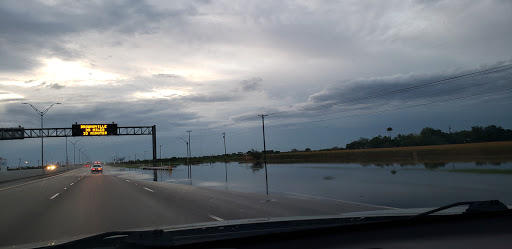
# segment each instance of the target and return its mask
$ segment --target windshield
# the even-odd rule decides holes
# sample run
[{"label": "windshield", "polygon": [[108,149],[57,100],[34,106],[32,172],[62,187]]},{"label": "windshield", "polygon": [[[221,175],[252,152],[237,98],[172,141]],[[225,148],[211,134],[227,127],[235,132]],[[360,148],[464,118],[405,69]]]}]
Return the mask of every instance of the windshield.
[{"label": "windshield", "polygon": [[496,200],[512,206],[512,52],[512,1],[213,1],[71,1],[45,0],[23,1],[0,1],[0,197],[0,247],[66,239],[112,231],[161,228],[170,226],[243,219],[335,215],[357,212],[437,207],[463,201]]}]

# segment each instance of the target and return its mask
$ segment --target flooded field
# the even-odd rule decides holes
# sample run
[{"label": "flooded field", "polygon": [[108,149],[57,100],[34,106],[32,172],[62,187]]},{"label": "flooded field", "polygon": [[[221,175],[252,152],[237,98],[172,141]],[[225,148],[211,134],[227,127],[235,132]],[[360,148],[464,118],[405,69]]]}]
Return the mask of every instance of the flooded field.
[{"label": "flooded field", "polygon": [[[442,163],[400,166],[395,164],[384,165],[336,164],[316,164],[312,163],[296,164],[267,164],[269,194],[274,195],[293,195],[299,197],[304,196],[357,202],[401,208],[426,207],[435,207],[459,201],[498,199],[508,205],[512,205],[512,163]],[[113,168],[105,173],[114,174],[128,178],[185,184],[225,189],[232,191],[242,191],[260,193],[266,193],[266,186],[264,165],[230,163],[199,164],[192,166],[192,178],[188,178],[187,166],[182,165],[175,167],[171,170],[150,170],[119,168]]]}]

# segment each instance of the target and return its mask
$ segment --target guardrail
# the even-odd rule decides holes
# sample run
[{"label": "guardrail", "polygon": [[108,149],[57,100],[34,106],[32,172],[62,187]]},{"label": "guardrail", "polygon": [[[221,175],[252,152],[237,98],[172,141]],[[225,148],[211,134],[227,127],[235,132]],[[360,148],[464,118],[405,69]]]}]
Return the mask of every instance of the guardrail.
[{"label": "guardrail", "polygon": [[14,170],[6,171],[4,170],[0,171],[0,182],[5,182],[15,180],[32,177],[44,175],[49,175],[57,173],[74,169],[79,167],[81,166],[60,166],[62,167],[58,167],[53,170],[43,169],[38,169],[18,170]]}]

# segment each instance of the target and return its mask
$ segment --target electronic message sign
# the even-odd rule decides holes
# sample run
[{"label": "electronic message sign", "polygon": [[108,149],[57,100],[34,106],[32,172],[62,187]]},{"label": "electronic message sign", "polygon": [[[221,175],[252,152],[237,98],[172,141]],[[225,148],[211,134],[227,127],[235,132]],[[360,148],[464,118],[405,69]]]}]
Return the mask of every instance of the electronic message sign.
[{"label": "electronic message sign", "polygon": [[118,135],[117,130],[118,132],[117,126],[118,125],[113,123],[111,124],[73,124],[72,127],[72,136],[99,136]]}]

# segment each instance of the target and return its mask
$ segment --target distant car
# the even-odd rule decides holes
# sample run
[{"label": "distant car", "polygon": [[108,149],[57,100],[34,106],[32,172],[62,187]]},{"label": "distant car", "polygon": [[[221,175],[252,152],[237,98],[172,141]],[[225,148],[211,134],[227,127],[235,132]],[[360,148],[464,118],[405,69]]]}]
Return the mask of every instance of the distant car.
[{"label": "distant car", "polygon": [[102,166],[99,164],[93,164],[91,168],[91,173],[102,173]]},{"label": "distant car", "polygon": [[90,164],[85,164],[85,167],[90,167]]}]

